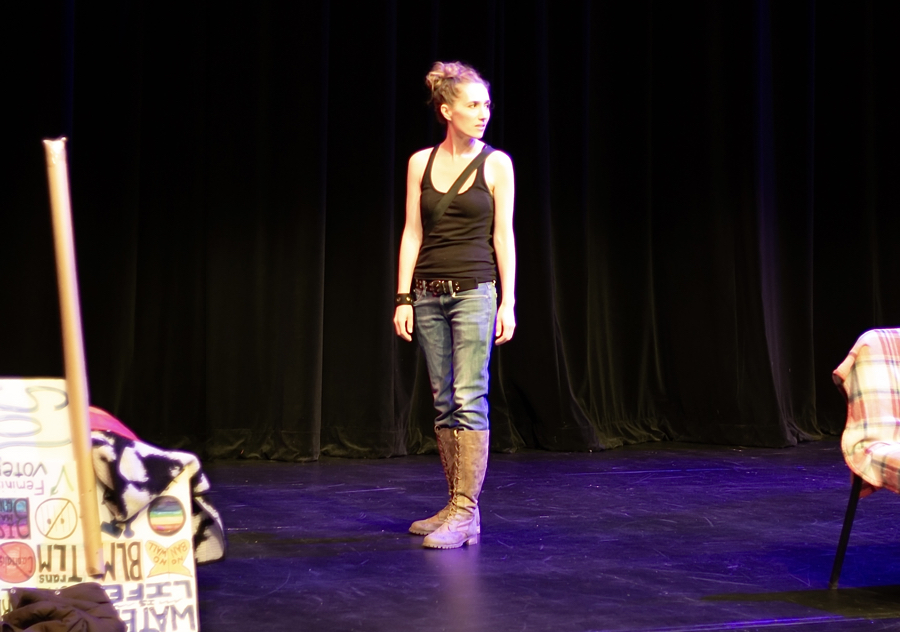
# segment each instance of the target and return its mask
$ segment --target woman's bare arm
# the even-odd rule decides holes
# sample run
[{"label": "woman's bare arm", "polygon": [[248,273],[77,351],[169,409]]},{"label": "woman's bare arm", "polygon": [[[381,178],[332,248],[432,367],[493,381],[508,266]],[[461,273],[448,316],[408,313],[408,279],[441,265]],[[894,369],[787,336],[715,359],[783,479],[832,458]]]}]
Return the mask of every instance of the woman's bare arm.
[{"label": "woman's bare arm", "polygon": [[515,304],[516,253],[513,225],[514,191],[515,187],[513,166],[510,157],[501,151],[494,151],[490,157],[490,180],[493,186],[494,214],[493,242],[500,280],[502,294],[497,316],[495,344],[502,344],[509,341],[513,336],[516,325],[514,308]]},{"label": "woman's bare arm", "polygon": [[[413,154],[408,164],[406,208],[406,218],[401,240],[398,269],[397,293],[410,293],[414,270],[423,238],[420,206],[421,182],[430,151],[426,149]],[[395,308],[394,324],[397,335],[408,341],[412,341],[413,323],[413,309],[411,305],[400,305]]]}]

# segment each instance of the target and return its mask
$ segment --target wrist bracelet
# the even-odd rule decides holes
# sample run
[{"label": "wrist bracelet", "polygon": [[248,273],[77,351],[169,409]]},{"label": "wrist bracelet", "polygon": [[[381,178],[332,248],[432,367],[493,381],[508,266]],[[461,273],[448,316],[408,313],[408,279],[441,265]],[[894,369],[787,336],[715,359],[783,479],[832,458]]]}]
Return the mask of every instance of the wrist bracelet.
[{"label": "wrist bracelet", "polygon": [[410,293],[399,293],[395,295],[395,306],[406,305],[413,305],[413,295]]}]

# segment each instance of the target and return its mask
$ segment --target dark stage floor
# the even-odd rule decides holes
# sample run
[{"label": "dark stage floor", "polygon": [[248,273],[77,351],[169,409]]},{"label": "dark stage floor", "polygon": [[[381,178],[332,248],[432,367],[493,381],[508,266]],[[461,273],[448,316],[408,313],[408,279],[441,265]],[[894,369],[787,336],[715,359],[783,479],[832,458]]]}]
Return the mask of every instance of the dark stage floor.
[{"label": "dark stage floor", "polygon": [[216,504],[223,514],[231,546],[226,560],[198,570],[202,632],[262,630],[369,631],[457,630],[582,632],[608,630],[671,632],[726,630],[900,630],[900,546],[894,526],[900,518],[900,497],[883,491],[861,501],[838,591],[828,591],[827,583],[850,487],[849,474],[834,439],[782,450],[653,444],[590,454],[527,453],[492,456],[482,500],[483,534],[481,545],[452,551],[423,550],[420,538],[405,533],[409,523],[442,507],[446,492],[436,456],[375,460],[324,459],[317,463],[223,462],[207,464]]}]

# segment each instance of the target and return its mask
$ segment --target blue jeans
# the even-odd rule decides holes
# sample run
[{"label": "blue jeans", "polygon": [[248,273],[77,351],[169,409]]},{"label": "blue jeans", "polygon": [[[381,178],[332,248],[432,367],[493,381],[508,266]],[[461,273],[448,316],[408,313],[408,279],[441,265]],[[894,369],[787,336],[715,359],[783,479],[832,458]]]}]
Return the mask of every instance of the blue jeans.
[{"label": "blue jeans", "polygon": [[486,282],[471,290],[436,296],[427,291],[417,292],[414,305],[417,336],[426,360],[435,407],[438,413],[434,425],[439,428],[460,428],[468,430],[489,430],[488,412],[489,364],[494,337],[497,306],[497,292],[494,282]]}]

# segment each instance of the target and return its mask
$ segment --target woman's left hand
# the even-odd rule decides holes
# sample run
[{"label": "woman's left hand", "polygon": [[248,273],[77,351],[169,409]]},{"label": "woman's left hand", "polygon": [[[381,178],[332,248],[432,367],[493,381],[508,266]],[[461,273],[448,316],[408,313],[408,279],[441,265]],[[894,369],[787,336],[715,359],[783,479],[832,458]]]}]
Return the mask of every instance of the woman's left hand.
[{"label": "woman's left hand", "polygon": [[495,345],[500,345],[505,343],[512,339],[516,325],[514,309],[512,305],[501,303],[498,309],[496,321],[495,340]]}]

